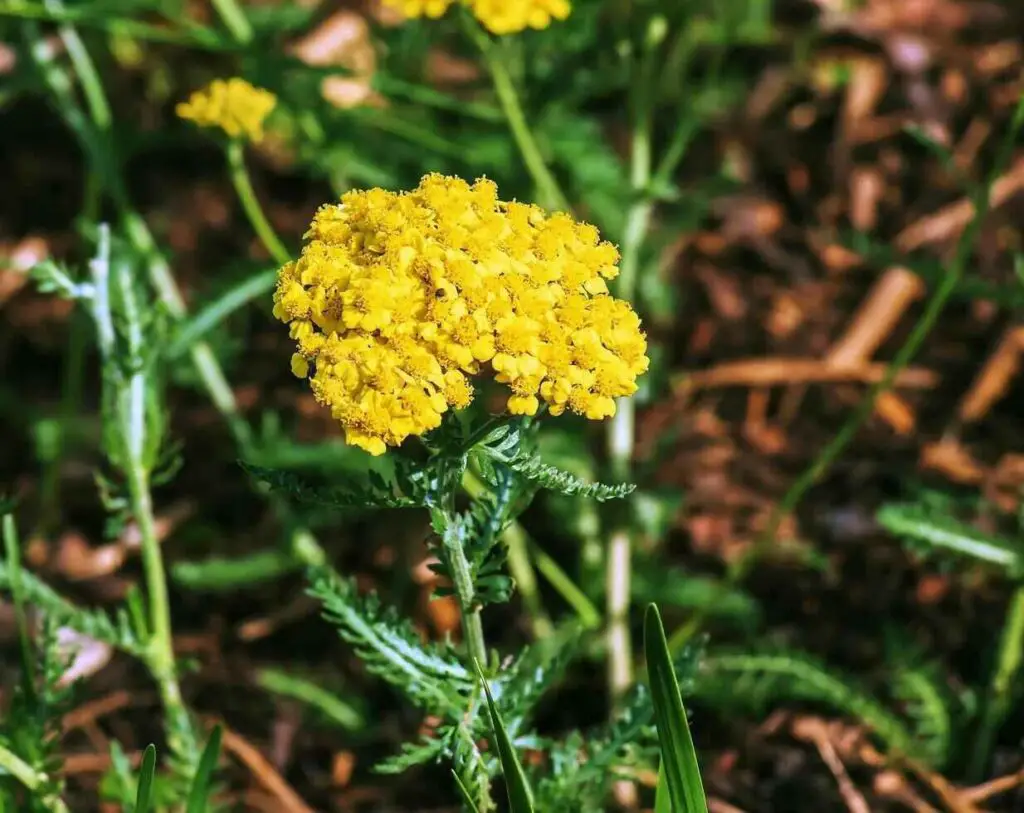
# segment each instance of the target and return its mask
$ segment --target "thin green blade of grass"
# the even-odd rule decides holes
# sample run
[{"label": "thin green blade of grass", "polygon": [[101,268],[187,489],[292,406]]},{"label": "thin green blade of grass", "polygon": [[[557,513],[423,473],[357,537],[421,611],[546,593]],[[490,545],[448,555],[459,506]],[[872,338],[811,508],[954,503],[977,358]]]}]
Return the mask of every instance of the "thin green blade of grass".
[{"label": "thin green blade of grass", "polygon": [[470,793],[456,771],[452,770],[452,775],[454,779],[461,798],[463,802],[471,813],[479,813],[479,809],[475,802],[472,798]]},{"label": "thin green blade of grass", "polygon": [[206,813],[208,798],[210,793],[214,773],[220,752],[222,733],[221,725],[215,725],[211,733],[200,760],[187,800],[186,813]]},{"label": "thin green blade of grass", "polygon": [[139,777],[135,805],[133,813],[149,813],[151,804],[156,764],[156,749],[153,744],[149,744],[144,751]]},{"label": "thin green blade of grass", "polygon": [[267,668],[260,671],[257,676],[257,683],[270,692],[295,699],[307,704],[346,730],[361,730],[365,724],[364,716],[357,708],[326,689],[309,680],[274,669]]},{"label": "thin green blade of grass", "polygon": [[2,518],[2,532],[5,556],[10,574],[11,591],[18,637],[22,669],[23,686],[27,698],[33,698],[35,693],[34,663],[25,607],[24,592],[21,575],[21,559],[16,526],[13,514],[5,513]]},{"label": "thin green blade of grass", "polygon": [[247,304],[265,295],[274,288],[279,270],[275,268],[262,271],[246,278],[223,293],[178,326],[175,334],[166,352],[169,358],[176,358],[185,354],[196,342],[201,340],[214,328]]},{"label": "thin green blade of grass", "polygon": [[491,694],[489,686],[479,664],[476,664],[478,677],[484,689],[495,742],[508,794],[510,813],[534,813],[533,797],[528,781]]},{"label": "thin green blade of grass", "polygon": [[671,794],[668,786],[668,782],[664,766],[660,764],[658,774],[658,779],[656,789],[654,805],[654,813],[673,813],[672,807]]},{"label": "thin green blade of grass", "polygon": [[701,780],[697,758],[661,618],[656,605],[650,604],[646,610],[644,622],[644,646],[662,760],[661,767],[670,796],[672,809],[677,813],[707,813],[707,806]]}]

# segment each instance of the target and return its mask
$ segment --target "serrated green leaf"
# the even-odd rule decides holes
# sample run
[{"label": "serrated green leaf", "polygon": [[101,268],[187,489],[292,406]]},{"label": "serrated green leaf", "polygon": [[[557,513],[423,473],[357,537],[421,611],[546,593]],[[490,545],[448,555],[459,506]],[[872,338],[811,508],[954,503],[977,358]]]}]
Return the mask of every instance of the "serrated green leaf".
[{"label": "serrated green leaf", "polygon": [[931,510],[921,505],[909,503],[884,505],[877,513],[877,522],[892,533],[926,546],[925,550],[934,549],[965,556],[987,564],[998,566],[1014,576],[1024,574],[1024,548],[1005,539],[988,534],[947,514]]},{"label": "serrated green leaf", "polygon": [[478,462],[481,473],[488,482],[493,482],[493,462],[501,463],[525,479],[534,482],[537,486],[567,495],[577,495],[602,502],[608,500],[621,498],[631,493],[636,487],[632,484],[607,484],[588,482],[570,472],[546,463],[537,452],[529,448],[522,428],[514,424],[505,424],[486,437],[475,449],[474,459]]},{"label": "serrated green leaf", "polygon": [[266,468],[241,461],[240,465],[250,476],[268,486],[272,492],[277,492],[303,503],[339,508],[402,507],[422,506],[424,502],[422,496],[402,493],[395,484],[389,483],[372,471],[364,482],[341,485],[320,483],[292,471]]},{"label": "serrated green leaf", "polygon": [[222,728],[219,724],[214,726],[203,752],[189,793],[186,808],[186,813],[206,813],[209,796],[211,792],[214,773],[219,759],[222,735]]},{"label": "serrated green leaf", "polygon": [[156,746],[150,743],[145,749],[140,769],[135,806],[133,813],[149,813],[151,803],[156,764]]},{"label": "serrated green leaf", "polygon": [[487,680],[480,668],[480,664],[476,664],[479,680],[484,690],[495,744],[506,785],[509,803],[510,813],[534,813],[533,796],[524,771],[506,730],[500,714],[494,702]]},{"label": "serrated green leaf", "polygon": [[707,804],[702,785],[697,758],[663,626],[656,605],[650,604],[645,612],[644,625],[644,644],[656,724],[661,748],[662,764],[675,813],[707,813]]}]

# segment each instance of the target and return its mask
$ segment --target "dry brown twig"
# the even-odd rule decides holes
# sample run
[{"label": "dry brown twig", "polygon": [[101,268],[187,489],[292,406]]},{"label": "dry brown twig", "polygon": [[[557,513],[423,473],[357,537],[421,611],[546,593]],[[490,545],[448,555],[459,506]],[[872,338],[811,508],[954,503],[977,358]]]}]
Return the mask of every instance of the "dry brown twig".
[{"label": "dry brown twig", "polygon": [[[876,383],[884,378],[889,365],[882,363],[864,363],[848,366],[837,366],[822,360],[797,357],[770,357],[728,361],[705,370],[697,370],[683,373],[674,387],[677,394],[689,394],[695,390],[710,389],[733,386],[775,386],[802,383],[837,383],[841,382]],[[894,382],[894,387],[910,389],[933,389],[940,379],[933,371],[919,367],[908,367],[899,372]]]},{"label": "dry brown twig", "polygon": [[231,753],[250,770],[255,780],[266,791],[276,797],[280,805],[277,809],[283,813],[315,813],[314,809],[307,805],[258,748],[240,735],[224,726],[222,733],[222,741],[225,752]]}]

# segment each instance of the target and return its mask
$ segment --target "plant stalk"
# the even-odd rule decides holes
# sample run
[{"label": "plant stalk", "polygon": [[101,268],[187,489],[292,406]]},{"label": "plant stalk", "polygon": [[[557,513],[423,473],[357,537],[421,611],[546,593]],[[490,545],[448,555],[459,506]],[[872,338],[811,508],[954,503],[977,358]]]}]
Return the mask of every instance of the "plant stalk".
[{"label": "plant stalk", "polygon": [[[653,202],[647,193],[651,178],[652,160],[651,129],[651,106],[648,98],[653,59],[650,49],[645,49],[633,85],[632,137],[630,151],[630,182],[633,202],[628,212],[621,247],[620,273],[616,283],[616,293],[622,299],[632,303],[636,296],[641,251],[649,228]],[[633,662],[629,615],[631,596],[632,531],[628,512],[615,513],[610,535],[606,567],[607,675],[611,713],[617,711],[621,699],[633,682]],[[635,443],[635,406],[631,397],[617,399],[616,411],[608,427],[606,437],[610,469],[613,479],[624,482],[630,480]]]},{"label": "plant stalk", "polygon": [[240,44],[249,44],[253,38],[253,31],[251,25],[239,5],[233,0],[211,0],[215,9],[234,39]]},{"label": "plant stalk", "polygon": [[498,52],[500,45],[496,43],[472,20],[467,20],[466,30],[480,50],[492,79],[493,85],[501,107],[527,169],[536,186],[540,205],[548,209],[555,209],[569,212],[571,207],[545,160],[535,137],[528,123],[515,85],[502,54]]},{"label": "plant stalk", "polygon": [[231,179],[244,210],[256,234],[278,264],[283,265],[291,261],[291,256],[268,220],[260,204],[253,188],[244,158],[244,143],[238,139],[234,139],[228,144],[227,155]]},{"label": "plant stalk", "polygon": [[[470,659],[478,664],[483,669],[487,668],[488,661],[487,650],[483,631],[481,609],[476,600],[475,590],[472,581],[470,566],[459,534],[450,532],[454,519],[454,511],[433,509],[436,525],[439,519],[443,526],[441,540],[460,610],[464,635]],[[450,500],[454,503],[454,493]]]},{"label": "plant stalk", "polygon": [[[37,771],[21,758],[4,746],[0,744],[0,769],[15,778],[28,790],[34,793],[42,786],[50,780],[46,775]],[[68,809],[61,797],[40,797],[36,794],[36,799],[51,813],[68,813]]]},{"label": "plant stalk", "polygon": [[1018,680],[1024,658],[1024,584],[1020,584],[1015,590],[1008,606],[1000,641],[997,660],[970,759],[969,775],[978,781],[984,777],[996,736],[1010,709],[1013,699],[1013,689]]}]

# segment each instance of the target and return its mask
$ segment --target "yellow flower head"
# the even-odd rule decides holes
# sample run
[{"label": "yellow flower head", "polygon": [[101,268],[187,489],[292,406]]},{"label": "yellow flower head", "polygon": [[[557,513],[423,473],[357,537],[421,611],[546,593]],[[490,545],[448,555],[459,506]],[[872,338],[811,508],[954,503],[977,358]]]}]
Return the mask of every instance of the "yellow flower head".
[{"label": "yellow flower head", "polygon": [[425,176],[415,190],[401,194],[378,189],[351,192],[317,211],[300,258],[282,267],[274,297],[274,316],[288,324],[298,347],[291,368],[301,378],[311,373],[313,395],[343,424],[347,441],[375,454],[437,427],[447,409],[467,407],[473,396],[472,378],[487,375],[509,387],[508,412],[532,416],[543,401],[553,415],[569,410],[595,420],[615,414],[614,398],[635,393],[637,377],[647,369],[646,341],[631,305],[609,295],[606,282],[617,274],[618,250],[600,239],[597,229],[563,214],[548,215],[534,205],[498,200],[495,183],[482,178],[471,185],[460,179],[433,174]]},{"label": "yellow flower head", "polygon": [[176,113],[180,118],[192,121],[202,127],[219,127],[232,138],[243,137],[256,143],[263,138],[263,123],[276,104],[277,98],[271,91],[255,87],[244,79],[235,77],[227,80],[216,79],[205,88],[193,93],[187,102],[178,103]]},{"label": "yellow flower head", "polygon": [[406,16],[411,18],[426,17],[435,19],[442,17],[456,0],[385,0],[386,4],[398,9]]},{"label": "yellow flower head", "polygon": [[548,27],[553,19],[564,20],[569,16],[571,9],[570,0],[469,0],[472,11],[477,18],[488,30],[497,35],[517,33],[527,28],[542,29]]},{"label": "yellow flower head", "polygon": [[[546,28],[553,20],[565,20],[571,12],[571,0],[461,0],[462,4],[468,6],[474,15],[488,30],[497,35],[517,33],[529,28],[540,29]],[[396,7],[409,17],[440,17],[458,0],[385,0],[386,4]]]}]

